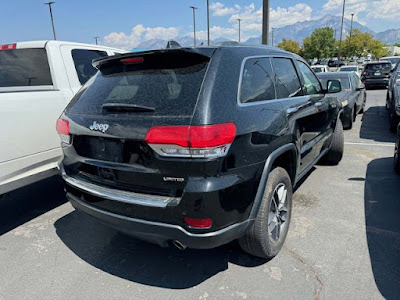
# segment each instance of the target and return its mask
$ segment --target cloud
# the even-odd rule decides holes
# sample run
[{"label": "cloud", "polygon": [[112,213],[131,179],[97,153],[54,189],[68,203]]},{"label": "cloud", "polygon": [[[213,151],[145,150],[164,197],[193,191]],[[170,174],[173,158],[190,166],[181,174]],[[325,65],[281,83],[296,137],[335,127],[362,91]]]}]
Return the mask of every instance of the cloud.
[{"label": "cloud", "polygon": [[[355,14],[354,19],[359,22],[365,24],[367,19],[383,19],[391,21],[397,21],[400,17],[400,5],[395,4],[393,0],[348,0],[345,7],[347,14],[353,13]],[[326,4],[324,4],[322,8],[324,13],[330,13],[338,15],[342,13],[343,0],[328,0]],[[360,18],[359,13],[364,15],[366,20],[363,20],[364,18]]]},{"label": "cloud", "polygon": [[[312,9],[311,7],[304,3],[299,3],[295,5],[285,8],[278,7],[270,10],[270,23],[271,27],[281,27],[293,24],[297,22],[309,20],[311,19]],[[229,18],[229,22],[232,23],[237,22],[238,18],[242,19],[242,27],[243,31],[253,31],[251,30],[261,31],[262,27],[262,7],[256,10],[254,3],[246,6],[238,13],[234,14]]]},{"label": "cloud", "polygon": [[176,27],[146,27],[140,24],[132,28],[131,33],[128,35],[122,32],[118,33],[117,32],[113,32],[104,37],[103,42],[104,45],[120,48],[124,49],[129,50],[135,47],[140,43],[152,39],[163,39],[167,40],[176,38],[179,33],[179,29]]},{"label": "cloud", "polygon": [[237,4],[232,7],[227,7],[223,4],[219,2],[215,2],[217,3],[212,3],[210,6],[210,8],[213,12],[213,16],[222,16],[231,15],[238,12],[239,11],[241,7]]}]

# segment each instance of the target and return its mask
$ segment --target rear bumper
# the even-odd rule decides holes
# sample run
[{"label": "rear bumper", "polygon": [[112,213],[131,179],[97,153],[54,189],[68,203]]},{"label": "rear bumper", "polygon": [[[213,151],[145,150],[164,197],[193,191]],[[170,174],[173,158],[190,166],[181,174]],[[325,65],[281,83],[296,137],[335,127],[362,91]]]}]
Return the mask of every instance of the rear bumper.
[{"label": "rear bumper", "polygon": [[368,79],[367,78],[363,79],[363,81],[366,86],[386,86],[389,84],[389,80],[388,78],[372,79]]},{"label": "rear bumper", "polygon": [[252,221],[249,219],[239,223],[234,224],[222,229],[213,232],[201,233],[192,233],[187,231],[179,225],[168,224],[132,218],[116,214],[102,210],[84,202],[74,195],[67,193],[67,197],[70,202],[77,210],[81,211],[118,230],[127,234],[143,240],[163,246],[167,246],[169,241],[177,240],[189,248],[204,249],[209,249],[217,247],[230,242],[242,236]]}]

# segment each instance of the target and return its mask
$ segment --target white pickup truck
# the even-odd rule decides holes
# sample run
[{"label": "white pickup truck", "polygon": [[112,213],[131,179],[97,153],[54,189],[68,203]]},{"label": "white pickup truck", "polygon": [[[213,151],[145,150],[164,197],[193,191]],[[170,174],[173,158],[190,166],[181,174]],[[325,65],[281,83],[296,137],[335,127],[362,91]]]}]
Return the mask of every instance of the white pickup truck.
[{"label": "white pickup truck", "polygon": [[85,44],[57,41],[32,41],[0,45],[0,195],[15,189],[55,174],[57,163],[61,155],[60,140],[55,128],[56,121],[68,103],[86,81],[98,71],[91,66],[92,59],[124,53],[127,51],[107,47]]}]

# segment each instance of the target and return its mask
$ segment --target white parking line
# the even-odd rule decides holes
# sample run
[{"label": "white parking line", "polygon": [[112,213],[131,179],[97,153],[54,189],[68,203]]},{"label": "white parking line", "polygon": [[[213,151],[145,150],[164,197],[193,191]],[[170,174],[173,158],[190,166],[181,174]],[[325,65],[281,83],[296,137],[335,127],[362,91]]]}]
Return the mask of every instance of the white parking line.
[{"label": "white parking line", "polygon": [[368,143],[352,142],[346,142],[343,144],[348,145],[354,145],[371,146],[377,146],[390,147],[394,147],[395,143]]}]

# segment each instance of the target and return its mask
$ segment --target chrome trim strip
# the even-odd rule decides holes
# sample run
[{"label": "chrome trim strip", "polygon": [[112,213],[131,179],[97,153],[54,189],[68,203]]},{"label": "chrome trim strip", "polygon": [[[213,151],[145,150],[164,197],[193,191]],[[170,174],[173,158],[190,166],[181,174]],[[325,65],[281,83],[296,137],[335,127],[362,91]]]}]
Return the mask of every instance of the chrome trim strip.
[{"label": "chrome trim strip", "polygon": [[67,192],[67,198],[71,198],[72,200],[76,202],[80,205],[86,208],[101,214],[121,220],[139,223],[145,225],[155,226],[165,228],[176,230],[181,232],[189,237],[196,238],[207,238],[217,236],[225,233],[238,227],[242,226],[246,226],[250,225],[251,220],[248,219],[242,222],[233,224],[227,227],[220,229],[216,231],[205,233],[192,233],[187,231],[179,225],[175,225],[171,224],[145,220],[141,219],[133,218],[122,215],[120,215],[99,209],[91,205],[85,203],[80,200],[75,196]]},{"label": "chrome trim strip", "polygon": [[99,185],[93,184],[87,181],[79,179],[69,176],[63,172],[62,176],[65,181],[70,185],[78,189],[88,193],[94,196],[116,201],[137,205],[152,207],[165,208],[168,206],[175,206],[179,204],[181,198],[175,197],[164,196],[145,194],[138,193],[125,191],[109,188]]}]

